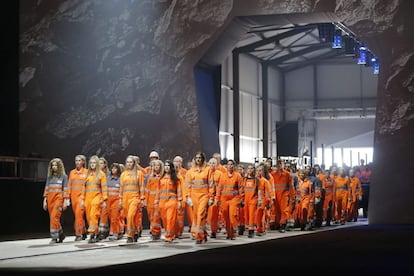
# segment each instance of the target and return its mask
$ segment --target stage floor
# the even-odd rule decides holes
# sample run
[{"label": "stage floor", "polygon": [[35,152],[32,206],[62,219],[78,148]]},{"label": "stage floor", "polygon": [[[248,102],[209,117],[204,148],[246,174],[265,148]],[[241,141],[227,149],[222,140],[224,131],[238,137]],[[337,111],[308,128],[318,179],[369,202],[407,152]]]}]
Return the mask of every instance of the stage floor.
[{"label": "stage floor", "polygon": [[305,235],[317,232],[329,231],[363,225],[367,225],[367,219],[359,218],[359,222],[348,222],[344,225],[334,225],[327,227],[323,227],[310,231],[302,231],[296,228],[292,231],[281,233],[275,230],[271,231],[260,237],[248,238],[247,235],[237,237],[235,240],[226,240],[226,235],[223,231],[217,234],[217,239],[208,238],[207,243],[198,245],[191,239],[191,235],[186,231],[181,239],[178,239],[171,243],[167,243],[163,239],[156,241],[152,241],[149,234],[149,230],[144,230],[142,236],[137,243],[126,245],[126,238],[116,241],[104,240],[94,244],[88,244],[86,240],[75,242],[73,236],[67,236],[63,243],[57,244],[49,245],[50,238],[31,239],[0,242],[0,271],[17,272],[15,271],[28,272],[50,272],[75,271],[81,269],[100,268],[113,265],[122,264],[133,263],[175,255],[210,249],[260,242],[268,240],[279,239],[301,235]]}]

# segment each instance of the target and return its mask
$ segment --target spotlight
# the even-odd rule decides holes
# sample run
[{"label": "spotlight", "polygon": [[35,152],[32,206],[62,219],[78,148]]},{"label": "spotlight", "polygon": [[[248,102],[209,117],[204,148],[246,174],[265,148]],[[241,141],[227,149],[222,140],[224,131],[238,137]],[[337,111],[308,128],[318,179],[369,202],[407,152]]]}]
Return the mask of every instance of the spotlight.
[{"label": "spotlight", "polygon": [[358,55],[358,60],[357,64],[364,65],[366,64],[366,53],[367,49],[364,45],[360,45],[362,46],[359,46]]},{"label": "spotlight", "polygon": [[366,56],[365,60],[366,60],[365,66],[367,67],[371,67],[373,64],[372,60],[374,57],[374,56],[371,52],[367,50],[366,52]]},{"label": "spotlight", "polygon": [[332,48],[342,48],[342,34],[341,30],[337,29],[338,30],[335,30],[333,39]]},{"label": "spotlight", "polygon": [[377,75],[378,73],[379,75],[379,62],[377,58],[375,57],[374,56],[371,60],[373,68],[373,74]]}]

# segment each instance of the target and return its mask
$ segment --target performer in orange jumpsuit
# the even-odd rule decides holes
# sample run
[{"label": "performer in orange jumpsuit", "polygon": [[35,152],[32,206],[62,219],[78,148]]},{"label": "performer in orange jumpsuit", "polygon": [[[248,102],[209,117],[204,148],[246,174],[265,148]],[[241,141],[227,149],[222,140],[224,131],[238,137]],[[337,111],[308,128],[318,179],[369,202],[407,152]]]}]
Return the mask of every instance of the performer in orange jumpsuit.
[{"label": "performer in orange jumpsuit", "polygon": [[154,159],[156,160],[151,161],[151,166],[152,168],[150,174],[145,177],[144,184],[144,192],[146,211],[147,209],[148,220],[150,223],[150,229],[152,240],[159,240],[161,236],[161,219],[158,204],[155,204],[155,199],[157,195],[159,186],[159,182],[161,177],[164,173],[164,165],[162,161],[158,159]]},{"label": "performer in orange jumpsuit", "polygon": [[207,241],[207,233],[206,228],[208,211],[207,213],[208,206],[214,204],[214,196],[215,192],[213,182],[213,175],[209,166],[207,166],[205,154],[201,152],[197,152],[194,157],[194,166],[186,173],[185,184],[187,188],[184,197],[188,204],[193,206],[193,220],[192,231],[194,234],[197,245]]},{"label": "performer in orange jumpsuit", "polygon": [[[102,209],[99,221],[99,232],[98,239],[101,240],[105,239],[109,234],[109,206],[104,206],[106,207]],[[99,164],[101,171],[105,173],[107,180],[110,176],[110,171],[108,167],[108,163],[106,159],[104,157],[100,157],[99,160]]]},{"label": "performer in orange jumpsuit", "polygon": [[121,232],[120,212],[119,207],[119,198],[120,182],[121,168],[118,163],[113,163],[110,167],[110,172],[107,179],[108,193],[108,204],[107,208],[108,212],[110,225],[109,232],[109,240],[118,240],[122,235],[123,231]]},{"label": "performer in orange jumpsuit", "polygon": [[325,195],[323,205],[323,219],[325,222],[325,226],[330,226],[333,215],[334,194],[333,192],[334,186],[333,174],[332,176],[329,171],[330,170],[326,170],[324,175],[325,177],[325,188],[324,186]]},{"label": "performer in orange jumpsuit", "polygon": [[[219,207],[217,203],[217,201],[215,201],[213,205],[211,205],[208,209],[208,216],[207,220],[210,227],[210,237],[212,238],[216,238],[217,230],[218,232],[219,222]],[[211,171],[213,175],[213,180],[214,190],[216,190],[219,183],[222,172],[217,169],[218,165],[217,163],[217,159],[213,158],[210,158],[208,165],[211,169]]]},{"label": "performer in orange jumpsuit", "polygon": [[279,225],[279,232],[283,233],[286,231],[286,227],[287,221],[289,217],[289,199],[293,197],[294,193],[293,184],[293,180],[291,174],[287,171],[283,169],[282,159],[277,161],[276,170],[273,175],[275,191],[276,198],[275,203],[275,212],[276,218],[280,218],[281,220],[274,222]]},{"label": "performer in orange jumpsuit", "polygon": [[120,180],[119,205],[119,209],[122,208],[126,217],[127,227],[126,231],[127,237],[127,243],[132,243],[137,241],[142,223],[141,222],[142,215],[140,214],[144,205],[143,183],[144,179],[144,175],[142,171],[138,169],[138,166],[135,161],[132,155],[131,155],[126,158],[125,163],[125,170],[121,173]]},{"label": "performer in orange jumpsuit", "polygon": [[89,227],[88,228],[88,232],[90,236],[88,243],[94,243],[98,241],[97,235],[99,232],[98,224],[102,210],[102,208],[106,207],[107,195],[107,182],[105,173],[101,171],[99,164],[99,156],[94,155],[89,158],[87,176],[84,183],[81,196],[81,207],[85,209],[86,216]]},{"label": "performer in orange jumpsuit", "polygon": [[[181,205],[178,210],[177,217],[177,237],[181,237],[184,230],[185,222],[185,218],[187,219],[187,223],[190,231],[191,228],[192,220],[193,213],[192,215],[192,206],[187,205],[186,201],[182,199]],[[185,176],[188,170],[187,169],[183,167],[183,158],[178,155],[174,157],[173,161],[175,168],[176,173],[178,177],[182,178],[182,186],[181,184],[182,191],[182,195],[186,194],[185,193],[185,181],[184,183]]]},{"label": "performer in orange jumpsuit", "polygon": [[257,217],[257,208],[262,206],[264,201],[263,202],[264,196],[264,185],[260,185],[260,179],[256,175],[255,169],[254,165],[250,164],[247,167],[246,174],[243,178],[243,185],[245,192],[245,201],[244,214],[245,222],[247,226],[248,236],[249,238],[253,238],[256,227]]},{"label": "performer in orange jumpsuit", "polygon": [[227,165],[227,173],[222,174],[220,178],[219,184],[217,188],[216,195],[216,199],[219,204],[221,210],[224,218],[227,235],[227,239],[235,240],[235,233],[239,225],[239,207],[244,207],[244,202],[245,204],[243,181],[242,176],[235,169],[235,164],[234,160],[228,160]]},{"label": "performer in orange jumpsuit", "polygon": [[85,222],[85,218],[84,209],[80,206],[81,201],[80,199],[82,192],[83,187],[87,174],[87,169],[85,168],[86,158],[84,155],[75,155],[75,168],[71,170],[69,176],[68,180],[68,184],[70,199],[74,216],[74,221],[75,241],[85,240],[87,235],[86,231]]},{"label": "performer in orange jumpsuit", "polygon": [[262,201],[260,205],[258,204],[256,216],[256,235],[261,236],[265,234],[267,230],[268,226],[268,222],[265,220],[269,217],[264,213],[269,211],[271,204],[275,198],[274,190],[272,189],[270,181],[264,175],[269,174],[267,170],[268,166],[263,163],[259,163],[255,169],[256,176],[259,180],[259,190],[263,192]]},{"label": "performer in orange jumpsuit", "polygon": [[160,179],[159,183],[158,192],[155,200],[155,204],[158,204],[162,225],[164,226],[165,232],[164,236],[166,242],[172,242],[176,237],[177,215],[177,211],[180,205],[181,207],[182,195],[182,179],[177,176],[174,165],[169,159],[164,162],[164,172]]},{"label": "performer in orange jumpsuit", "polygon": [[313,219],[313,214],[310,214],[311,209],[311,204],[313,204],[314,196],[314,190],[312,182],[307,178],[306,173],[301,169],[298,173],[299,180],[300,194],[300,201],[298,205],[299,219],[299,223],[302,230],[312,230],[311,219]]},{"label": "performer in orange jumpsuit", "polygon": [[350,193],[350,182],[349,177],[345,175],[345,171],[342,167],[338,169],[338,176],[335,177],[334,182],[335,207],[336,213],[335,211],[335,216],[336,222],[340,222],[341,224],[345,224],[347,213],[347,205],[350,200],[351,202]]},{"label": "performer in orange jumpsuit", "polygon": [[43,195],[44,198],[43,203],[43,209],[48,211],[50,220],[50,233],[51,239],[50,244],[58,243],[62,243],[65,238],[62,227],[60,222],[62,213],[70,204],[69,198],[68,187],[68,178],[66,174],[63,162],[60,158],[54,158],[49,162],[47,179],[46,182]]},{"label": "performer in orange jumpsuit", "polygon": [[359,179],[355,174],[353,169],[349,169],[350,187],[350,194],[351,200],[348,205],[348,217],[347,221],[349,222],[353,221],[356,222],[358,217],[359,202],[362,200],[362,195],[363,195],[361,183]]}]

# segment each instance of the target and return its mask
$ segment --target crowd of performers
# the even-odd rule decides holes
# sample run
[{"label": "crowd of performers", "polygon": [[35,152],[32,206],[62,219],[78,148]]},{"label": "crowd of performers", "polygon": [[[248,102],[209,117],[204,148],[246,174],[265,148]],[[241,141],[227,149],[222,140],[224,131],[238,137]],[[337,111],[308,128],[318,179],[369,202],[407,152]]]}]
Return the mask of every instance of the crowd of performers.
[{"label": "crowd of performers", "polygon": [[65,237],[61,223],[61,214],[71,206],[74,217],[75,241],[87,240],[88,244],[106,240],[119,240],[126,236],[126,243],[138,242],[143,230],[143,218],[147,219],[152,240],[161,240],[172,242],[182,236],[186,224],[196,244],[206,243],[209,238],[216,238],[218,232],[223,231],[229,240],[245,235],[249,238],[266,234],[269,230],[277,230],[282,233],[296,228],[305,231],[334,224],[344,224],[358,219],[358,208],[364,208],[364,216],[367,216],[367,194],[371,169],[363,164],[352,168],[332,166],[328,169],[317,165],[304,167],[298,170],[295,165],[278,159],[275,163],[271,157],[264,162],[248,164],[238,164],[233,160],[223,161],[219,153],[215,153],[208,160],[203,152],[196,152],[191,162],[184,168],[182,156],[176,156],[171,160],[161,160],[157,151],[151,151],[149,166],[142,166],[139,157],[134,155],[127,156],[124,163],[113,163],[109,165],[105,157],[91,156],[87,161],[84,155],[75,156],[75,166],[67,176],[64,164],[60,158],[54,158],[49,162],[47,179],[44,191],[43,209],[49,212],[51,244],[64,242]]}]

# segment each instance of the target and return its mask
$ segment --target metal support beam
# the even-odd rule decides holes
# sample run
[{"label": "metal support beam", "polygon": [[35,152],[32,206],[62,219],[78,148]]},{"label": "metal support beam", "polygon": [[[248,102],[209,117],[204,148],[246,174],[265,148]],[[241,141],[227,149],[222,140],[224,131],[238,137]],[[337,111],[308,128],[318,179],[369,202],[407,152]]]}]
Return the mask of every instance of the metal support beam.
[{"label": "metal support beam", "polygon": [[284,72],[289,72],[305,67],[309,65],[318,63],[319,62],[333,58],[334,58],[343,54],[344,54],[344,50],[332,49],[333,50],[325,54],[317,56],[317,57],[309,59],[303,62],[297,62],[299,63],[294,65],[286,67],[285,69],[281,68]]},{"label": "metal support beam", "polygon": [[330,47],[330,43],[321,43],[319,44],[315,44],[315,46],[311,46],[301,50],[299,50],[291,54],[283,56],[282,57],[266,61],[267,63],[277,65],[284,62],[285,61],[298,57],[311,52],[325,48]]},{"label": "metal support beam", "polygon": [[255,50],[256,48],[275,42],[306,31],[310,29],[312,29],[316,27],[316,25],[307,25],[300,28],[296,28],[289,31],[284,32],[271,37],[266,38],[250,44],[237,48],[236,48],[232,51],[235,51],[239,53],[251,52]]},{"label": "metal support beam", "polygon": [[237,164],[240,160],[240,110],[239,87],[239,54],[237,51],[233,51],[232,55],[233,65],[233,127],[234,149],[234,159]]},{"label": "metal support beam", "polygon": [[268,111],[268,65],[262,63],[262,104],[263,106],[262,110],[263,114],[262,113],[263,121],[262,119],[263,127],[263,155],[264,157],[268,156],[268,146],[269,142],[268,131],[268,120],[269,116]]}]

